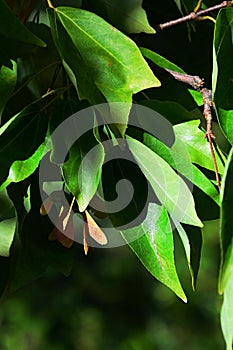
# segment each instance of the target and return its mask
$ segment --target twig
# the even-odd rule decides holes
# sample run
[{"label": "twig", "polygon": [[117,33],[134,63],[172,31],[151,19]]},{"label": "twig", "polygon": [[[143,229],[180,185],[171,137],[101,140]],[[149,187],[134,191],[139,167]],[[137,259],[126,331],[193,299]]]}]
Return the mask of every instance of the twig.
[{"label": "twig", "polygon": [[203,100],[204,106],[203,114],[206,120],[206,132],[204,136],[204,137],[208,139],[212,156],[215,171],[216,181],[218,188],[219,192],[220,190],[220,181],[216,159],[214,150],[213,145],[213,141],[212,141],[215,137],[212,130],[212,114],[211,112],[214,107],[213,101],[212,98],[212,91],[206,88],[202,88],[200,91]]},{"label": "twig", "polygon": [[53,9],[55,8],[52,3],[51,0],[47,0],[48,6]]},{"label": "twig", "polygon": [[177,80],[186,84],[190,85],[194,89],[199,91],[203,88],[205,84],[203,78],[202,80],[199,76],[195,76],[182,73],[177,72],[169,69],[165,69],[165,71],[169,73],[171,75]]},{"label": "twig", "polygon": [[187,15],[177,19],[166,22],[162,24],[157,25],[156,28],[159,31],[161,31],[169,27],[171,27],[178,24],[191,21],[200,19],[207,14],[212,11],[220,10],[220,9],[233,6],[233,2],[232,0],[230,1],[224,1],[221,3],[205,9],[203,10],[195,11],[195,10],[191,12]]},{"label": "twig", "polygon": [[189,85],[194,89],[200,92],[202,96],[204,108],[203,109],[203,114],[205,118],[206,122],[206,132],[204,136],[209,142],[212,157],[214,165],[216,179],[217,187],[220,192],[220,181],[215,153],[213,145],[213,139],[215,138],[214,134],[212,130],[212,112],[214,105],[212,98],[212,91],[206,88],[205,85],[204,80],[199,77],[173,71],[169,69],[165,69],[165,71],[172,75],[174,79]]}]

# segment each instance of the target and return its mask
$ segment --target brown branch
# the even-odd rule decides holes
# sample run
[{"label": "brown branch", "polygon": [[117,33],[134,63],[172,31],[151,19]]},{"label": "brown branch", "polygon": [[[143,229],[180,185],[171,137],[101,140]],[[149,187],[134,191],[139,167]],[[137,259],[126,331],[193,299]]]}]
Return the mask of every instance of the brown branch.
[{"label": "brown branch", "polygon": [[200,10],[196,12],[193,11],[187,15],[177,19],[169,21],[165,23],[157,25],[156,28],[159,31],[161,31],[169,27],[171,27],[178,24],[195,20],[200,19],[207,14],[212,11],[220,10],[220,9],[233,6],[233,1],[223,1],[223,2],[217,5],[207,8],[203,10]]},{"label": "brown branch", "polygon": [[220,190],[220,180],[219,176],[217,163],[216,159],[213,145],[213,141],[212,141],[215,137],[212,130],[212,113],[211,113],[214,106],[212,98],[212,91],[204,87],[199,91],[202,95],[203,102],[204,106],[203,114],[206,120],[206,132],[204,136],[208,139],[212,156],[215,171],[216,181],[218,188],[219,192]]},{"label": "brown branch", "polygon": [[212,112],[214,105],[212,98],[212,91],[205,87],[204,80],[199,77],[173,71],[169,69],[164,70],[169,73],[173,78],[179,81],[189,85],[194,89],[201,93],[204,107],[203,110],[203,114],[205,118],[206,122],[206,132],[204,136],[209,142],[212,157],[214,165],[216,181],[219,192],[220,190],[220,181],[215,153],[213,145],[213,139],[215,138],[214,134],[212,130]]},{"label": "brown branch", "polygon": [[169,69],[165,69],[165,71],[169,73],[171,75],[177,80],[184,83],[189,85],[194,89],[200,91],[204,86],[204,80],[199,77],[200,76],[195,76],[182,73],[177,72]]}]

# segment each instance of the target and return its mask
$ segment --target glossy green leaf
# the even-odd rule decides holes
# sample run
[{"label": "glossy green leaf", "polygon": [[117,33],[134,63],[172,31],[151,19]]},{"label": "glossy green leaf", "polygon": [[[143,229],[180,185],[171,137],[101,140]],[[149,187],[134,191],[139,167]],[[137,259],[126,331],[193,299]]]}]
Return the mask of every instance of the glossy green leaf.
[{"label": "glossy green leaf", "polygon": [[[210,170],[215,171],[213,161],[209,144],[204,137],[204,132],[198,128],[199,124],[200,124],[200,120],[194,120],[179,124],[174,126],[174,130],[176,137],[180,139],[185,145],[189,154],[190,158],[192,162]],[[224,167],[217,153],[215,152],[216,159],[219,173],[222,174],[224,170]]]},{"label": "glossy green leaf", "polygon": [[232,273],[226,285],[224,292],[224,298],[221,310],[221,325],[223,334],[226,344],[226,350],[232,350],[233,338],[233,305],[232,301],[233,291],[233,275]]},{"label": "glossy green leaf", "polygon": [[3,0],[0,0],[0,42],[1,40],[1,36],[2,36],[8,39],[12,39],[20,42],[23,43],[40,46],[46,46],[46,45],[43,41],[28,30],[16,17]]},{"label": "glossy green leaf", "polygon": [[138,257],[147,269],[154,277],[167,286],[183,300],[186,302],[187,300],[179,281],[176,270],[174,259],[174,252],[173,237],[168,215],[165,208],[155,204],[149,204],[147,216],[140,226],[124,231],[122,231],[122,235],[133,251]]},{"label": "glossy green leaf", "polygon": [[157,65],[165,69],[170,69],[181,73],[185,73],[184,70],[179,67],[178,66],[167,59],[158,54],[157,53],[146,48],[140,48],[141,52],[142,52],[143,56],[149,59]]},{"label": "glossy green leaf", "polygon": [[48,121],[46,116],[41,110],[41,104],[37,103],[28,106],[15,117],[13,117],[7,127],[3,126],[3,131],[0,138],[0,162],[2,170],[0,176],[0,185],[7,179],[11,165],[17,160],[25,160],[31,157],[41,144],[44,142],[46,134]]},{"label": "glossy green leaf", "polygon": [[226,286],[230,277],[233,273],[233,240],[232,223],[233,201],[233,188],[232,184],[233,174],[233,147],[229,154],[226,165],[222,180],[221,189],[221,199],[220,224],[220,229],[221,255],[221,265],[219,281],[219,292],[223,293]]},{"label": "glossy green leaf", "polygon": [[11,245],[12,244],[16,228],[16,216],[14,206],[7,193],[6,190],[4,190],[0,192],[0,256],[8,257]]},{"label": "glossy green leaf", "polygon": [[81,212],[85,210],[96,191],[98,187],[101,175],[101,169],[103,164],[104,158],[104,149],[101,143],[98,142],[94,135],[92,131],[87,133],[79,139],[71,148],[69,152],[69,159],[64,163],[63,168],[63,175],[67,186],[69,190],[75,197],[77,201]]},{"label": "glossy green leaf", "polygon": [[10,68],[3,66],[0,69],[0,122],[1,120],[1,116],[5,106],[10,97],[10,96],[14,89],[16,84],[17,78],[17,65],[16,63],[12,61],[12,68]]},{"label": "glossy green leaf", "polygon": [[233,53],[233,47],[232,43],[233,39],[233,8],[227,8],[222,10],[221,10],[217,18],[215,27],[214,40],[213,77],[213,84],[212,89],[219,122],[222,129],[230,143],[233,145],[233,81],[232,83],[233,71],[232,59]]},{"label": "glossy green leaf", "polygon": [[[55,9],[49,9],[49,15],[53,37],[60,54],[63,60],[64,65],[71,80],[76,87],[81,99],[86,98],[92,104],[102,103],[106,101],[111,102],[132,102],[132,95],[146,88],[155,87],[160,85],[158,79],[154,76],[135,43],[115,28],[96,15],[87,11],[73,8],[60,7]],[[122,124],[127,124],[130,103],[123,113],[120,109],[117,113],[121,116]],[[124,132],[125,126],[123,128],[122,135]]]},{"label": "glossy green leaf", "polygon": [[184,143],[176,137],[176,141],[170,149],[157,139],[146,133],[144,133],[144,139],[143,143],[167,162],[170,166],[188,179],[192,183],[199,188],[206,194],[216,202],[216,204],[220,205],[219,193],[216,188],[213,184],[196,166],[191,163],[191,159]]},{"label": "glossy green leaf", "polygon": [[87,4],[88,8],[86,8],[92,12],[94,12],[102,17],[107,21],[118,28],[120,30],[127,33],[137,33],[144,32],[148,34],[152,34],[156,31],[149,25],[145,11],[142,7],[142,0],[130,0],[123,2],[120,0],[97,0]]},{"label": "glossy green leaf", "polygon": [[21,161],[14,161],[10,167],[8,176],[6,180],[0,187],[0,189],[7,187],[10,183],[14,182],[18,182],[22,181],[27,178],[35,171],[39,164],[44,154],[45,146],[43,143],[35,152],[32,156],[25,160]]},{"label": "glossy green leaf", "polygon": [[196,226],[202,227],[203,225],[197,215],[192,194],[183,179],[169,166],[167,162],[147,147],[138,141],[127,137],[127,141],[130,149],[138,163],[139,166],[149,182],[158,198],[162,204],[167,210],[172,219],[176,223],[185,223]]}]

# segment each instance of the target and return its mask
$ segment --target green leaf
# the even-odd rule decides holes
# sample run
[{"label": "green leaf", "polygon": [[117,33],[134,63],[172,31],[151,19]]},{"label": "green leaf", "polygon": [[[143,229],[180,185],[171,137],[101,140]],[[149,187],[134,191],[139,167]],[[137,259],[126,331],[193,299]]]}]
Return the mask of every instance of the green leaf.
[{"label": "green leaf", "polygon": [[[158,54],[148,49],[144,48],[140,48],[141,52],[142,52],[143,56],[155,63],[158,66],[164,69],[169,69],[177,72],[184,73],[186,73],[184,71],[175,64],[171,62],[165,58]],[[198,106],[201,106],[203,103],[202,97],[200,93],[198,91],[190,90],[189,91],[189,92],[194,100]]]},{"label": "green leaf", "polygon": [[0,141],[0,159],[2,170],[0,176],[0,185],[7,179],[11,165],[17,160],[23,161],[31,157],[41,144],[44,142],[46,134],[47,128],[47,117],[41,110],[41,103],[36,103],[28,106],[15,117],[13,117],[7,127],[3,126],[3,132],[1,135],[1,128],[0,131],[1,136]]},{"label": "green leaf", "polygon": [[[199,124],[200,124],[200,120],[194,120],[183,123],[174,126],[174,130],[176,137],[184,143],[186,147],[192,162],[212,171],[215,171],[212,157],[210,149],[209,144],[204,137],[204,132],[198,128]],[[222,174],[224,170],[224,167],[221,160],[216,152],[215,153],[216,159],[219,173]]]},{"label": "green leaf", "polygon": [[16,228],[16,216],[14,206],[12,202],[9,198],[7,193],[6,190],[0,192],[0,256],[8,257],[11,245],[12,244]]},{"label": "green leaf", "polygon": [[104,149],[101,143],[98,142],[94,135],[92,130],[79,138],[71,148],[69,152],[69,159],[64,163],[63,168],[63,175],[67,186],[69,190],[75,197],[77,201],[81,212],[85,210],[96,191],[98,187],[101,175],[101,171],[104,160]]},{"label": "green leaf", "polygon": [[10,97],[15,87],[17,79],[17,65],[16,63],[12,61],[12,69],[4,66],[3,65],[0,69],[0,122],[1,120],[1,116],[6,104]]},{"label": "green leaf", "polygon": [[168,287],[175,293],[186,303],[187,299],[180,284],[177,274],[174,259],[174,252],[173,237],[168,215],[165,208],[155,204],[149,204],[147,216],[143,223],[139,226],[122,232],[123,237],[129,245],[130,247],[139,258],[148,271],[157,279]]},{"label": "green leaf", "polygon": [[0,222],[0,256],[3,256],[8,257],[9,255],[10,248],[13,241],[14,236],[16,227],[16,218],[10,218],[12,219],[7,219]]},{"label": "green leaf", "polygon": [[[183,6],[185,9],[186,13],[189,13],[194,10],[195,6],[196,6],[198,1],[196,0],[181,0],[181,2]],[[173,0],[176,1],[178,0]]]},{"label": "green leaf", "polygon": [[174,0],[175,3],[181,13],[183,14],[181,2],[181,0]]},{"label": "green leaf", "polygon": [[11,166],[9,170],[9,174],[6,180],[0,187],[0,189],[7,187],[10,183],[14,182],[18,182],[22,181],[27,178],[35,171],[39,164],[44,154],[45,149],[45,145],[43,143],[35,152],[32,156],[25,160],[21,161],[14,161]]},{"label": "green leaf", "polygon": [[108,149],[106,153],[106,158],[102,171],[102,183],[105,203],[104,203],[106,210],[113,225],[119,229],[125,229],[134,226],[138,226],[145,217],[148,204],[149,191],[148,182],[143,173],[136,163],[131,153],[126,146],[123,150],[119,146],[115,146]]},{"label": "green leaf", "polygon": [[[160,86],[158,79],[154,76],[135,43],[115,28],[96,15],[87,11],[73,8],[60,7],[55,9],[49,9],[48,11],[53,37],[56,45],[63,60],[64,65],[71,80],[77,89],[80,99],[86,99],[92,104],[96,104],[104,102],[131,102],[126,104],[123,113],[119,107],[117,113],[121,116],[122,124],[127,125],[128,115],[131,107],[132,95],[144,89],[154,87]],[[125,125],[120,133],[124,135]]]},{"label": "green leaf", "polygon": [[[174,0],[175,3],[183,17],[193,11],[197,3],[197,1],[195,0]],[[195,21],[189,21],[191,22],[186,22],[186,26],[187,26],[189,40],[191,41],[191,30],[194,30],[195,32]]]},{"label": "green leaf", "polygon": [[142,171],[151,185],[155,193],[162,204],[167,210],[175,224],[181,222],[196,226],[202,227],[203,225],[198,217],[196,213],[192,194],[186,184],[179,175],[177,175],[173,169],[168,165],[168,163],[147,147],[138,141],[128,137],[127,140],[129,147]]},{"label": "green leaf", "polygon": [[201,111],[197,108],[191,111],[187,110],[184,106],[176,102],[172,101],[161,101],[152,99],[150,100],[146,100],[140,101],[140,105],[146,106],[147,107],[159,113],[171,123],[174,125],[174,124],[178,124],[189,120],[199,119],[203,116],[202,115]]},{"label": "green leaf", "polygon": [[221,324],[222,330],[226,344],[226,350],[232,350],[233,336],[233,305],[232,301],[233,291],[233,275],[232,273],[226,285],[224,292],[224,298],[221,310]]},{"label": "green leaf", "polygon": [[162,142],[148,134],[144,132],[144,138],[143,143],[158,155],[170,165],[174,169],[184,176],[196,186],[199,188],[219,205],[220,205],[219,193],[216,188],[213,184],[196,166],[191,163],[191,160],[184,143],[176,137],[175,142],[171,148],[169,148],[162,143]]},{"label": "green leaf", "polygon": [[145,11],[142,7],[142,0],[130,0],[123,2],[120,0],[97,0],[88,4],[88,10],[94,12],[102,17],[120,30],[127,33],[139,33],[143,32],[149,34],[154,34],[155,30],[149,25]]},{"label": "green leaf", "polygon": [[43,143],[35,152],[33,155],[24,161],[15,161],[12,165],[10,169],[8,179],[6,180],[13,182],[18,182],[23,180],[31,175],[35,170],[38,167],[39,163],[42,158],[44,154],[45,146]]},{"label": "green leaf", "polygon": [[232,84],[233,70],[232,60],[233,52],[233,47],[232,43],[233,39],[233,8],[227,8],[221,10],[217,18],[214,35],[214,47],[213,70],[213,78],[212,76],[213,84],[212,89],[219,122],[222,129],[232,146],[233,144],[233,82]]},{"label": "green leaf", "polygon": [[221,189],[221,199],[220,224],[220,228],[221,256],[221,266],[219,280],[219,292],[222,294],[226,286],[230,277],[233,273],[233,242],[232,223],[233,201],[233,188],[232,184],[233,172],[233,147],[229,154],[225,168],[222,180]]},{"label": "green leaf", "polygon": [[176,229],[179,234],[180,237],[183,244],[188,264],[192,281],[192,286],[195,291],[196,285],[197,277],[199,269],[200,263],[201,250],[202,242],[202,234],[200,229],[196,227],[190,226],[185,225],[185,230],[182,225],[176,225]]},{"label": "green leaf", "polygon": [[7,38],[8,39],[12,39],[19,42],[38,46],[43,46],[45,47],[46,45],[43,41],[28,30],[16,17],[5,3],[3,0],[0,0],[0,43],[1,41],[1,37]]},{"label": "green leaf", "polygon": [[140,49],[144,57],[148,58],[149,59],[157,65],[162,68],[167,69],[173,70],[181,73],[185,73],[184,70],[179,67],[175,64],[155,52],[143,47]]}]

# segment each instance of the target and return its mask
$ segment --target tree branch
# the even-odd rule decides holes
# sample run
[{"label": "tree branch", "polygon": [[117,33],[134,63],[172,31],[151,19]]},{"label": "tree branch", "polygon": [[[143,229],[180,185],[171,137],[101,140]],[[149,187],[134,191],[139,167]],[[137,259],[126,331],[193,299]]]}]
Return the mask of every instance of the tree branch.
[{"label": "tree branch", "polygon": [[203,10],[195,11],[195,10],[190,13],[187,15],[177,19],[169,21],[165,23],[157,25],[156,28],[159,31],[161,31],[169,27],[171,27],[178,24],[195,20],[201,19],[207,14],[212,11],[220,10],[220,9],[233,6],[233,0],[229,1],[224,1],[221,3],[217,5],[207,8]]},{"label": "tree branch", "polygon": [[204,107],[203,110],[203,114],[205,118],[206,122],[206,132],[204,136],[209,142],[212,157],[214,165],[216,181],[219,192],[220,190],[220,181],[215,153],[213,145],[213,139],[215,138],[214,134],[212,130],[212,111],[214,108],[214,104],[212,98],[212,91],[206,88],[205,85],[204,80],[198,76],[194,76],[170,70],[171,69],[163,69],[167,72],[176,80],[184,83],[190,85],[194,89],[201,93]]}]

